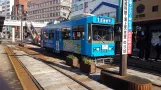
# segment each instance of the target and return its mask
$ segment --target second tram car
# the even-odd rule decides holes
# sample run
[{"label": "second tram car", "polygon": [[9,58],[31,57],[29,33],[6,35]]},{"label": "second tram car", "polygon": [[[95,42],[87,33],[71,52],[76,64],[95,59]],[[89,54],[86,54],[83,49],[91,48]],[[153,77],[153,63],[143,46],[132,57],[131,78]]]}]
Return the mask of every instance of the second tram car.
[{"label": "second tram car", "polygon": [[56,24],[52,24],[42,28],[41,31],[41,45],[44,49],[45,48],[52,50],[54,52],[58,53],[62,52],[66,52],[78,54],[89,57],[95,57],[110,56],[115,55],[115,51],[114,34],[114,29],[113,29],[115,21],[114,18],[107,17],[103,16],[88,16],[86,17],[85,17],[73,20],[63,22]]}]

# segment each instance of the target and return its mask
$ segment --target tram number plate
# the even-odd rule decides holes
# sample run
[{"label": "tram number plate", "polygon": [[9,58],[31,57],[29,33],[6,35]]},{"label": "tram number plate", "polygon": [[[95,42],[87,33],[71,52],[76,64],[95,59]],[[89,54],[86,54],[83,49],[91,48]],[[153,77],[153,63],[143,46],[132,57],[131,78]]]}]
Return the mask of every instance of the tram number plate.
[{"label": "tram number plate", "polygon": [[108,45],[102,45],[102,49],[108,49]]}]

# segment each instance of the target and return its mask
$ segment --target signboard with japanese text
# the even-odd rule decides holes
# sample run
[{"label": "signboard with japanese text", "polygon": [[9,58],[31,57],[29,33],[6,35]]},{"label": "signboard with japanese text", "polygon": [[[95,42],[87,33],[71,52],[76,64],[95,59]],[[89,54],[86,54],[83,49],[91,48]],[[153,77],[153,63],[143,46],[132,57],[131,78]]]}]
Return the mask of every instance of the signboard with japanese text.
[{"label": "signboard with japanese text", "polygon": [[112,23],[112,19],[110,18],[106,18],[98,17],[97,20],[97,22],[102,23]]},{"label": "signboard with japanese text", "polygon": [[133,0],[123,0],[123,20],[122,24],[123,22],[122,27],[123,30],[122,31],[122,54],[131,54],[132,52],[132,21],[133,7]]},{"label": "signboard with japanese text", "polygon": [[93,22],[95,23],[108,24],[114,24],[115,23],[115,19],[113,18],[108,17],[104,16],[96,16],[95,18],[94,16]]}]

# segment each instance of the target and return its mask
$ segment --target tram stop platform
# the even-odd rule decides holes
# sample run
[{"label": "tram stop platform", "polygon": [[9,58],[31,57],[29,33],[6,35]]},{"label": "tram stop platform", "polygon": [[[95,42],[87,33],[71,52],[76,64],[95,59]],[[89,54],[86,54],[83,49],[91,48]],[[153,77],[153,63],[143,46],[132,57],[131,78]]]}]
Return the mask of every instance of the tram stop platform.
[{"label": "tram stop platform", "polygon": [[6,52],[3,45],[0,45],[0,90],[23,90],[23,89],[19,80],[10,61],[7,54],[6,53]]},{"label": "tram stop platform", "polygon": [[[73,69],[65,64],[64,61],[58,58],[54,58],[50,56],[43,56],[39,57],[40,51],[41,53],[42,51],[40,50],[41,48],[34,45],[27,45],[27,47],[31,47],[32,49],[29,51],[33,51],[30,53],[34,53],[31,55],[29,55],[27,51],[24,51],[16,45],[9,45],[5,44],[5,46],[1,45],[0,46],[0,90],[22,90],[24,89],[22,85],[23,85],[24,82],[20,83],[21,82],[16,74],[15,69],[14,71],[13,67],[4,48],[7,46],[12,49],[13,52],[17,58],[30,73],[35,80],[40,85],[42,89],[47,90],[94,90],[115,90],[99,82],[98,79],[100,79],[101,71],[101,70],[97,69],[97,72],[93,74],[87,75],[83,73],[78,69]],[[144,78],[150,80],[152,83],[152,89],[150,90],[161,90],[160,86],[161,84],[160,82],[161,76],[157,75],[153,74],[155,75],[145,72],[138,71],[136,70],[128,69],[127,72],[130,75],[139,76],[140,78]],[[119,68],[117,67],[113,67],[109,68],[106,68],[106,70],[111,71],[117,71],[118,73]],[[40,59],[37,58],[46,58],[47,61],[44,61]],[[38,50],[39,52],[33,52],[35,50]],[[29,89],[29,88],[25,90],[35,90],[33,89]],[[113,82],[113,81],[107,80],[105,81]],[[137,90],[141,90],[143,89],[139,89]],[[117,80],[115,81],[116,83],[117,81]],[[45,63],[48,62],[50,63]],[[157,85],[159,86],[154,86]]]}]

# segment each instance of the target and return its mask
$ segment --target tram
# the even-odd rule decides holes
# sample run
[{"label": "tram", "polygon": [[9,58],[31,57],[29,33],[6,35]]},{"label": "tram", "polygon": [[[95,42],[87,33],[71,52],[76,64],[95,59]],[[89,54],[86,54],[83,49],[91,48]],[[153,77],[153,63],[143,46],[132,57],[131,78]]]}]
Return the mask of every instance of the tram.
[{"label": "tram", "polygon": [[89,57],[98,57],[111,56],[115,55],[115,51],[114,34],[114,27],[115,19],[110,17],[102,16],[87,16],[85,17],[80,18],[73,20],[71,20],[63,22],[56,24],[51,24],[42,28],[41,31],[41,47],[52,50],[53,52],[58,53],[65,52],[77,54]]}]

